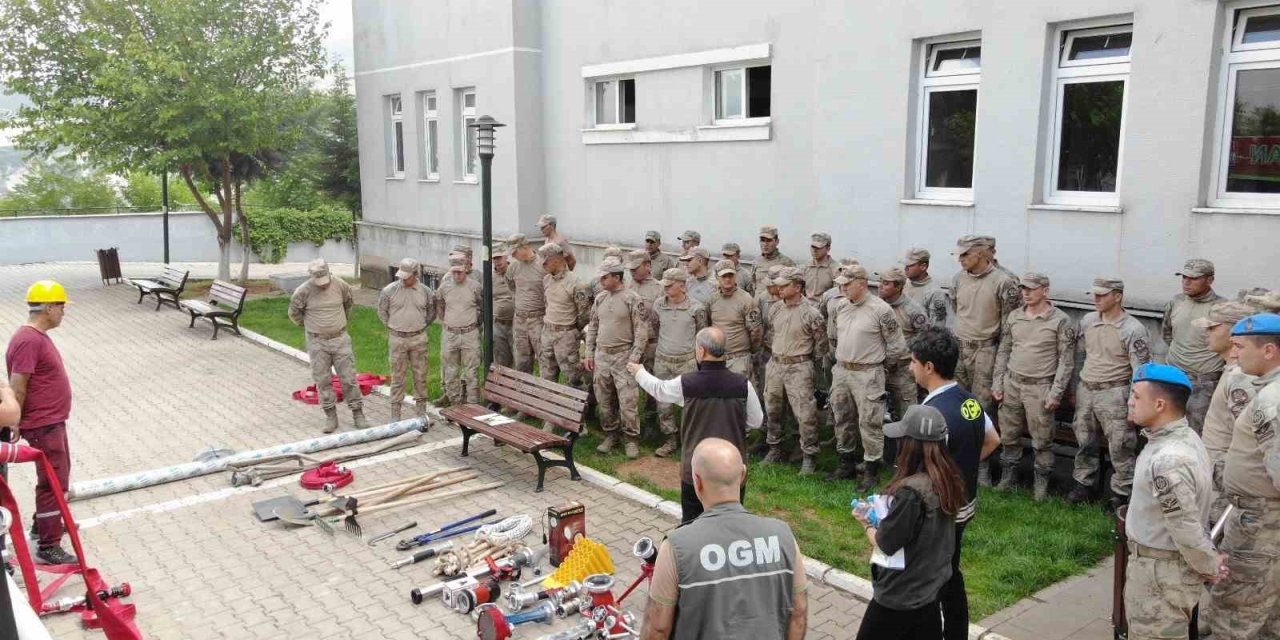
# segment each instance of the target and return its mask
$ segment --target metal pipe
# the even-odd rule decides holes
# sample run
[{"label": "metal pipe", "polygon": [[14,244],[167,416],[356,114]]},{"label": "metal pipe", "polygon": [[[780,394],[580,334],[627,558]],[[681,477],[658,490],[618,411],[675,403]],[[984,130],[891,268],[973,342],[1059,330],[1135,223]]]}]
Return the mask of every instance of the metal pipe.
[{"label": "metal pipe", "polygon": [[413,418],[362,430],[343,432],[263,449],[245,452],[206,462],[187,463],[125,475],[76,483],[71,488],[67,496],[69,500],[83,500],[157,485],[215,473],[225,470],[233,463],[239,465],[286,454],[307,453],[348,446],[396,436],[414,430],[425,431],[427,425],[423,419]]}]

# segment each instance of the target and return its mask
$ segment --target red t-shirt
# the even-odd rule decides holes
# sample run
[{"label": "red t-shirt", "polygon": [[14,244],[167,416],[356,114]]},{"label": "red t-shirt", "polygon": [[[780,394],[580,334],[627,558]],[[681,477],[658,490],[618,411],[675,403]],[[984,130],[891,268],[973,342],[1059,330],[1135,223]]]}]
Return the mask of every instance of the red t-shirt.
[{"label": "red t-shirt", "polygon": [[72,394],[68,376],[59,352],[50,338],[44,333],[28,325],[22,325],[14,334],[9,343],[6,355],[6,363],[9,374],[25,374],[29,376],[20,425],[20,429],[31,429],[64,422],[69,418],[72,402]]}]

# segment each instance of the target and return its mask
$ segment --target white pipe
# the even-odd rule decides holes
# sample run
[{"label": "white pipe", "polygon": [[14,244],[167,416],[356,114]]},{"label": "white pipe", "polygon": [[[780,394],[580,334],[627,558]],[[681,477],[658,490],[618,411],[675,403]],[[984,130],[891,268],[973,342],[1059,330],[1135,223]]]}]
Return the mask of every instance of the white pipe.
[{"label": "white pipe", "polygon": [[226,470],[230,463],[243,464],[286,454],[307,453],[348,446],[396,436],[414,430],[425,430],[426,424],[423,419],[413,418],[363,430],[347,431],[268,448],[245,452],[210,461],[186,463],[126,475],[75,483],[68,493],[68,500],[84,500],[210,474]]}]

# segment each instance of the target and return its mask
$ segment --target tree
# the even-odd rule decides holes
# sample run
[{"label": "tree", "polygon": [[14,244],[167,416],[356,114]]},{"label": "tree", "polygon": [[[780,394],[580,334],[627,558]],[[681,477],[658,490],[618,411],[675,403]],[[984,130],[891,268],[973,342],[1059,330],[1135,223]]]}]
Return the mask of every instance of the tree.
[{"label": "tree", "polygon": [[[26,95],[31,103],[0,123],[18,130],[17,145],[44,155],[62,148],[115,172],[175,170],[215,227],[220,248],[219,277],[229,279],[236,206],[234,158],[251,156],[263,149],[286,149],[298,135],[295,98],[326,71],[323,41],[328,27],[319,23],[316,0],[6,0],[0,4],[0,79],[14,92]],[[213,202],[201,186],[211,187]]]},{"label": "tree", "polygon": [[334,74],[339,76],[327,96],[324,133],[320,151],[320,188],[328,195],[342,202],[359,217],[361,209],[361,195],[355,99],[348,89],[345,74]]},{"label": "tree", "polygon": [[37,159],[28,165],[25,173],[9,194],[0,199],[0,209],[33,210],[67,209],[71,213],[99,213],[118,204],[116,192],[108,176],[102,170],[84,166],[65,156]]}]

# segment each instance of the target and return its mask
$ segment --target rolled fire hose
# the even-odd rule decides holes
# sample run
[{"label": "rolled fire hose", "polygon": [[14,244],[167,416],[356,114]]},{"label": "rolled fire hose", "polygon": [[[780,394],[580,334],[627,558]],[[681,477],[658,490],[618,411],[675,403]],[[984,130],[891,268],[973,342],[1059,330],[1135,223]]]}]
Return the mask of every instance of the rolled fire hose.
[{"label": "rolled fire hose", "polygon": [[413,418],[366,429],[342,432],[268,448],[245,452],[210,461],[186,463],[136,473],[73,484],[68,494],[68,500],[82,500],[129,491],[224,471],[233,463],[240,465],[287,454],[308,453],[369,442],[392,437],[414,430],[424,430],[426,425],[421,418]]}]

